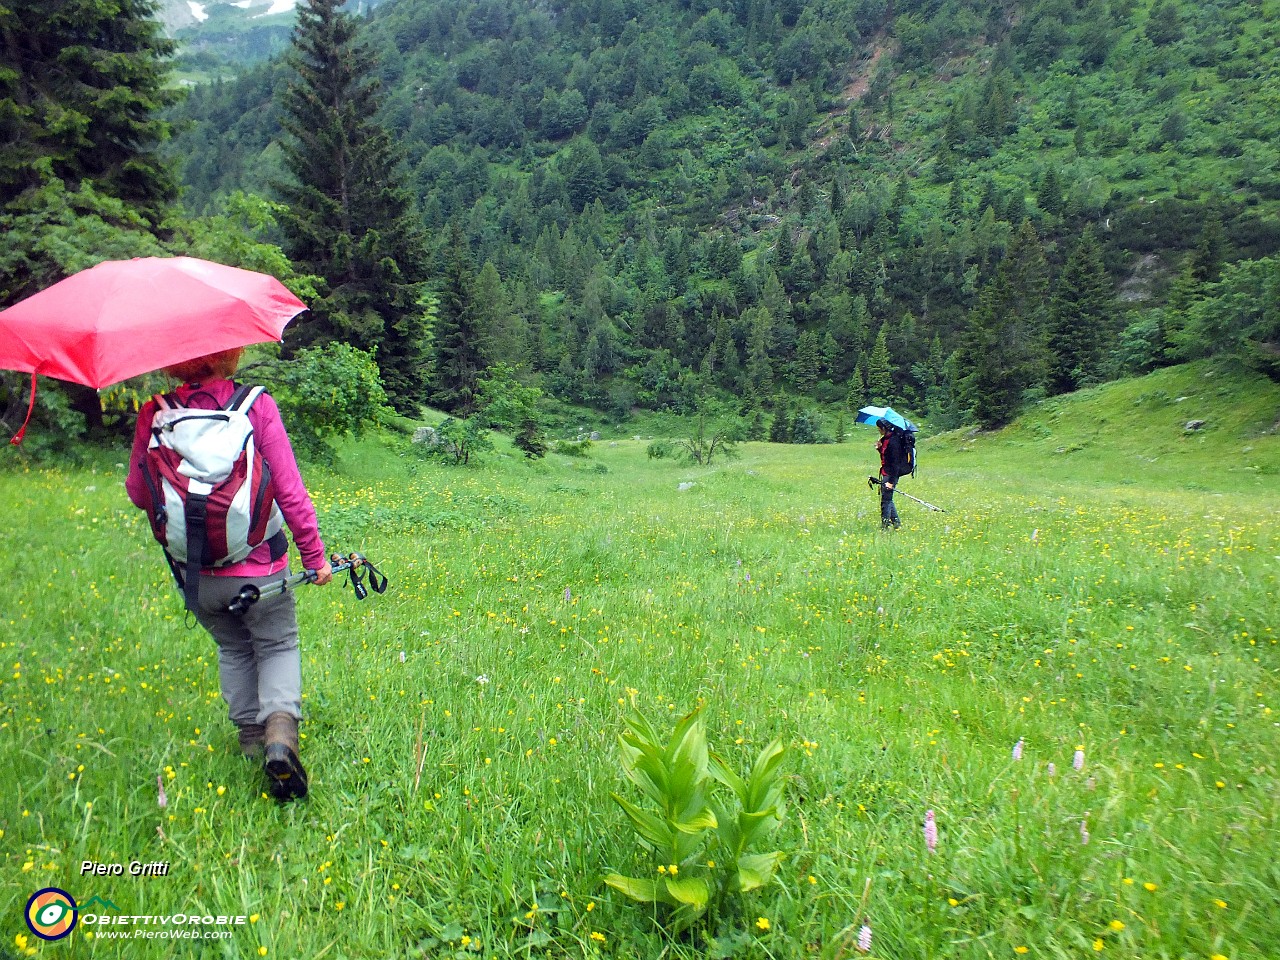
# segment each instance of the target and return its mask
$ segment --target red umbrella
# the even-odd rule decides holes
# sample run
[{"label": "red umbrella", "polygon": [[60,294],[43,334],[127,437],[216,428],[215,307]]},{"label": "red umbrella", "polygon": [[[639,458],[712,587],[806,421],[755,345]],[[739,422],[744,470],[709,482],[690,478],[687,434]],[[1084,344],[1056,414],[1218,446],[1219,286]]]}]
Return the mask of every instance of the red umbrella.
[{"label": "red umbrella", "polygon": [[[286,323],[307,307],[272,276],[188,257],[108,261],[80,272],[0,312],[0,368],[32,373],[32,404],[37,374],[67,380],[97,389],[157,369],[238,346],[280,340]],[[20,442],[25,425],[13,442]]]}]

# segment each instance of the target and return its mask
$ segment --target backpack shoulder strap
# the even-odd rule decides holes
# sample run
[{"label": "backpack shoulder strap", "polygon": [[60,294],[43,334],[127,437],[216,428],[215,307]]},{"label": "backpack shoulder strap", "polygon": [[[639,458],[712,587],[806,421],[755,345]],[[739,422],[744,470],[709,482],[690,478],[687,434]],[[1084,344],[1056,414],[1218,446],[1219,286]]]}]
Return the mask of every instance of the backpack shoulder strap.
[{"label": "backpack shoulder strap", "polygon": [[266,391],[263,386],[246,384],[238,386],[224,408],[228,411],[237,411],[247,414],[253,403]]},{"label": "backpack shoulder strap", "polygon": [[153,400],[156,406],[157,410],[169,410],[179,408],[183,406],[178,400],[176,394],[157,394],[153,395]]}]

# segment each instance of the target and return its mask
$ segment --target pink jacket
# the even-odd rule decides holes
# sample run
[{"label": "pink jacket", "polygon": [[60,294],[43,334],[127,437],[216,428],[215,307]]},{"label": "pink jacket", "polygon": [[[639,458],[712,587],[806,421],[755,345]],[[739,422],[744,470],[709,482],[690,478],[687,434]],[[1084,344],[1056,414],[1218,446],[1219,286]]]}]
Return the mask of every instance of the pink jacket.
[{"label": "pink jacket", "polygon": [[[320,538],[315,508],[303,482],[276,403],[269,394],[262,393],[249,411],[249,420],[253,426],[257,447],[270,468],[278,504],[300,554],[305,569],[319,569],[325,561],[325,547]],[[154,400],[149,400],[141,409],[137,422],[128,475],[125,484],[128,497],[139,509],[145,509],[151,498],[141,469],[150,439],[150,430],[155,409]],[[253,577],[279,573],[287,567],[287,556],[271,562],[269,545],[263,542],[241,563],[204,571],[213,575]],[[235,386],[230,380],[220,379],[199,385],[185,384],[175,391],[183,405],[197,391],[211,395],[223,407],[234,393]],[[207,397],[197,396],[192,407],[213,408]]]}]

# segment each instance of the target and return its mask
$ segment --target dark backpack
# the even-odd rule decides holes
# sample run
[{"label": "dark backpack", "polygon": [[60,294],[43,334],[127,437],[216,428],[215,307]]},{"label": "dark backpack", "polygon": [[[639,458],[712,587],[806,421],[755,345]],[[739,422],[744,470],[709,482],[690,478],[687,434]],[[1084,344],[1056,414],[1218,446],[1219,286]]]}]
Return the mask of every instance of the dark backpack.
[{"label": "dark backpack", "polygon": [[900,453],[899,460],[899,476],[915,475],[917,464],[915,441],[916,440],[914,431],[894,427],[894,431],[900,439],[899,448]]}]

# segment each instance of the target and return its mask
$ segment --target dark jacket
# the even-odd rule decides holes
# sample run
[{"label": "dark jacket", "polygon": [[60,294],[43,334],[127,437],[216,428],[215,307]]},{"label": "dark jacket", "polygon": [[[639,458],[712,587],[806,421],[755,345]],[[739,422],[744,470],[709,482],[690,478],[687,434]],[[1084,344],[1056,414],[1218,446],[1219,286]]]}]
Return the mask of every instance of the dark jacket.
[{"label": "dark jacket", "polygon": [[896,484],[899,478],[909,471],[904,439],[899,430],[891,430],[887,435],[882,437],[876,445],[881,457],[881,478],[891,483]]}]

